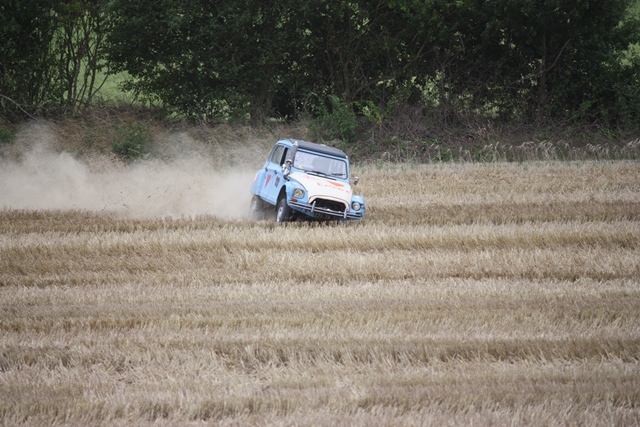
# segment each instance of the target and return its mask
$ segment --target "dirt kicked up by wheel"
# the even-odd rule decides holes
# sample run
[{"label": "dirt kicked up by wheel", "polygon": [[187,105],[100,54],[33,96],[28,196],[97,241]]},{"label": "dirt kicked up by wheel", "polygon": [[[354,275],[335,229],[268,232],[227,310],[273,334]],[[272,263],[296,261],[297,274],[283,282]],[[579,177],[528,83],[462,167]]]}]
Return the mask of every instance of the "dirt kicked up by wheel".
[{"label": "dirt kicked up by wheel", "polygon": [[250,209],[250,218],[255,221],[263,220],[268,218],[268,213],[264,202],[259,197],[254,195],[251,200],[250,206],[249,211]]}]

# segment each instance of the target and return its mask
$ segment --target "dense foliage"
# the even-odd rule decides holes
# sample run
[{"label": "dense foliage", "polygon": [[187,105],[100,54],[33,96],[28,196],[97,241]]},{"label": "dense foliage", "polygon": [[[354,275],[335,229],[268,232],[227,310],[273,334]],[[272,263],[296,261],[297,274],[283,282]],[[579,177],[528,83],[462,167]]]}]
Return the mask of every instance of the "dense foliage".
[{"label": "dense foliage", "polygon": [[340,117],[343,121],[334,134],[347,140],[353,124],[349,115],[365,117],[378,125],[404,105],[418,106],[452,120],[470,114],[521,121],[586,121],[618,126],[635,125],[640,117],[640,60],[635,53],[640,37],[637,19],[629,11],[635,0],[456,0],[283,0],[279,2],[250,0],[69,0],[65,1],[9,0],[0,4],[0,113],[5,116],[40,113],[46,108],[65,106],[74,109],[89,104],[99,85],[96,73],[128,73],[125,88],[160,102],[168,111],[200,121],[239,119],[258,124],[270,117],[292,119],[306,113],[316,117]]},{"label": "dense foliage", "polygon": [[107,70],[105,53],[103,49],[106,36],[109,32],[109,22],[102,3],[96,0],[69,0],[61,1],[39,0],[7,0],[0,3],[0,114],[9,118],[21,115],[38,115],[55,108],[76,112],[89,106],[104,80],[100,73]]}]

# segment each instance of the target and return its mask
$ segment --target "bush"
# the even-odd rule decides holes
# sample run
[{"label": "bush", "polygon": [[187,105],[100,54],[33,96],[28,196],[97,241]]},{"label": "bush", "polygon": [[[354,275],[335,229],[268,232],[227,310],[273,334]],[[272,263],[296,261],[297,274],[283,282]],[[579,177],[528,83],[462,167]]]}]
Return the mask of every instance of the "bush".
[{"label": "bush", "polygon": [[352,142],[355,140],[357,125],[356,115],[344,99],[336,95],[329,95],[330,108],[325,104],[321,104],[316,110],[316,114],[317,118],[316,122],[320,129],[314,129],[318,139],[339,139],[346,142]]},{"label": "bush", "polygon": [[123,126],[114,126],[115,138],[111,143],[111,147],[114,153],[127,161],[133,161],[138,159],[147,157],[149,155],[152,141],[151,134],[146,125],[140,122],[130,122]]},{"label": "bush", "polygon": [[14,142],[14,133],[12,130],[5,128],[0,128],[0,145],[8,145]]}]

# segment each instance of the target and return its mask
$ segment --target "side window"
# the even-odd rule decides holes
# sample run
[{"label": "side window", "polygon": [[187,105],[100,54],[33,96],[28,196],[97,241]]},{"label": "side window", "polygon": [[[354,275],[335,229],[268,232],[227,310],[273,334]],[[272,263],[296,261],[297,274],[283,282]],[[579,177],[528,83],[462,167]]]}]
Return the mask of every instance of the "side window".
[{"label": "side window", "polygon": [[273,164],[274,163],[278,165],[281,165],[281,163],[285,147],[280,145],[275,148],[275,149],[270,160]]},{"label": "side window", "polygon": [[286,156],[288,152],[288,148],[283,146],[277,146],[273,153],[271,158],[270,161],[280,166],[285,162]]}]

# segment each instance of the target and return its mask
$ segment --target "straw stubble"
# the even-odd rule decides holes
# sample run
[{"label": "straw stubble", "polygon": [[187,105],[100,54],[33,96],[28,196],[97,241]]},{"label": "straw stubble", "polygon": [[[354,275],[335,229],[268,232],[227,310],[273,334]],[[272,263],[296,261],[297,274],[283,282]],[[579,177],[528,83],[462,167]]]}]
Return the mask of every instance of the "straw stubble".
[{"label": "straw stubble", "polygon": [[8,209],[0,212],[0,420],[3,424],[166,425],[212,422],[228,425],[403,425],[440,424],[632,425],[640,422],[640,251],[640,168],[637,163],[542,163],[487,165],[385,165],[361,167],[359,191],[367,198],[368,218],[364,223],[335,225],[293,223],[286,226],[205,216],[174,219],[131,218],[89,211]]}]

